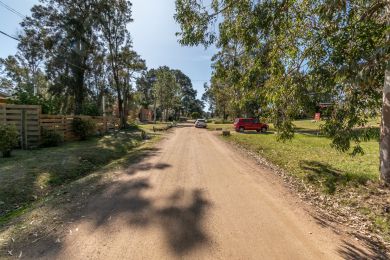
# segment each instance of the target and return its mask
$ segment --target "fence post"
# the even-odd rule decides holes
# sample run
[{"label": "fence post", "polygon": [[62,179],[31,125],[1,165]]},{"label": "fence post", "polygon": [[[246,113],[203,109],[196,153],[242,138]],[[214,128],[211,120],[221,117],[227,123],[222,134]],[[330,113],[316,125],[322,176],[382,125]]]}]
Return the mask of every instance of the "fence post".
[{"label": "fence post", "polygon": [[7,122],[6,115],[6,104],[0,106],[3,108],[1,109],[2,111],[3,120],[4,126]]},{"label": "fence post", "polygon": [[20,128],[21,142],[21,146],[23,150],[26,150],[27,148],[27,138],[26,121],[26,111],[25,109],[21,109],[21,120],[20,124],[21,130]]},{"label": "fence post", "polygon": [[38,130],[38,145],[40,145],[42,141],[42,136],[41,121],[42,108],[40,105],[37,110]]}]

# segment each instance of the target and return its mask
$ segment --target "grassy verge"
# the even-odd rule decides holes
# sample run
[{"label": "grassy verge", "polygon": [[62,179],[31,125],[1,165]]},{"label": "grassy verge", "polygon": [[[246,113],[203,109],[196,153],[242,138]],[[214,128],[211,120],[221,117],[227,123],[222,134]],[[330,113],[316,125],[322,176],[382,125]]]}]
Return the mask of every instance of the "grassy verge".
[{"label": "grassy verge", "polygon": [[[37,150],[25,151],[18,150],[13,153],[14,156],[10,158],[0,158],[0,222],[6,222],[14,217],[23,213],[31,204],[44,198],[59,187],[65,184],[81,178],[104,167],[126,155],[138,147],[143,141],[139,130],[135,129],[129,131],[118,131],[99,138],[92,138],[89,140],[81,142],[70,142],[58,147],[38,149]],[[155,135],[147,129],[144,129],[151,136]]]},{"label": "grassy verge", "polygon": [[378,181],[378,167],[379,161],[378,156],[379,152],[378,147],[378,143],[374,141],[362,143],[362,146],[365,152],[363,156],[352,157],[348,154],[339,152],[330,147],[330,142],[327,138],[303,134],[296,134],[295,138],[290,141],[284,142],[277,142],[275,134],[233,133],[229,139],[241,144],[250,149],[257,152],[263,157],[281,167],[297,177],[308,181],[316,185],[323,191],[327,193],[335,193],[337,189],[341,189],[346,185],[364,184],[368,181]]},{"label": "grassy verge", "polygon": [[375,140],[361,143],[365,155],[352,156],[348,153],[341,153],[330,147],[331,140],[317,134],[321,123],[314,123],[308,120],[294,122],[298,132],[291,141],[283,142],[278,142],[272,130],[266,134],[257,134],[254,130],[239,134],[232,130],[232,136],[223,138],[256,153],[270,162],[278,166],[295,178],[309,186],[321,195],[340,202],[345,207],[355,210],[371,221],[372,225],[371,230],[381,234],[386,241],[390,242],[390,214],[383,209],[388,205],[390,192],[380,185],[378,168],[379,162],[379,142]]},{"label": "grassy verge", "polygon": [[212,131],[218,129],[234,131],[234,128],[232,123],[220,124],[222,123],[207,123],[207,129]]},{"label": "grassy verge", "polygon": [[80,214],[80,209],[86,206],[90,200],[91,196],[112,185],[118,175],[128,170],[129,166],[141,161],[148,157],[155,155],[159,148],[154,145],[164,136],[159,134],[154,135],[150,134],[151,138],[130,150],[124,155],[108,163],[69,183],[55,187],[49,194],[5,216],[0,217],[0,259],[12,259],[9,252],[12,251],[17,255],[26,249],[35,247],[37,241],[45,240],[50,242],[55,241],[69,233],[68,229],[63,229],[64,225],[71,225],[75,219],[83,218]]},{"label": "grassy verge", "polygon": [[153,132],[153,127],[160,129],[166,127],[169,123],[158,122],[155,124],[141,124],[140,123],[139,128],[145,130],[143,131]]}]

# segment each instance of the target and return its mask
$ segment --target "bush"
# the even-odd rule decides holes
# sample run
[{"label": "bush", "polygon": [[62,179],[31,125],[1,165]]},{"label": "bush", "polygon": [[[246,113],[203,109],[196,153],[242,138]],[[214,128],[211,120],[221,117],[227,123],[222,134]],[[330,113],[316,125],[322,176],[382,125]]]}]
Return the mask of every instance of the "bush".
[{"label": "bush", "polygon": [[91,120],[87,119],[83,119],[77,117],[73,119],[72,125],[72,129],[75,135],[81,140],[86,140],[89,136],[93,135],[95,128],[95,123]]},{"label": "bush", "polygon": [[17,91],[13,96],[11,100],[10,100],[12,104],[17,104],[24,105],[22,104],[33,105],[40,105],[42,110],[43,115],[44,114],[56,114],[60,112],[61,102],[62,101],[58,98],[53,97],[51,98],[45,98],[44,96],[40,95],[35,95],[29,92],[25,91]]},{"label": "bush", "polygon": [[0,151],[2,152],[2,156],[5,157],[9,157],[11,156],[11,152],[14,147],[18,145],[18,137],[19,135],[17,130],[15,126],[13,125],[6,125],[2,124],[1,126],[0,124]]},{"label": "bush", "polygon": [[197,119],[201,117],[201,114],[198,112],[193,112],[191,115],[192,119]]},{"label": "bush", "polygon": [[52,147],[59,146],[63,141],[64,140],[63,135],[53,130],[42,129],[41,135],[42,139],[41,144],[42,147]]}]

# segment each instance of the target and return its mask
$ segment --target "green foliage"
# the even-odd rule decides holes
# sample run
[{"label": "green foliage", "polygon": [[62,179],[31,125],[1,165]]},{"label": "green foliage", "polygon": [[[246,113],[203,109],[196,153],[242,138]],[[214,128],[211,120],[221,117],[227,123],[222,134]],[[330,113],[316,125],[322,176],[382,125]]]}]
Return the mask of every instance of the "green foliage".
[{"label": "green foliage", "polygon": [[81,140],[86,140],[86,139],[94,134],[94,131],[96,127],[95,123],[92,120],[88,119],[84,119],[77,117],[75,117],[72,122],[72,129],[75,135]]},{"label": "green foliage", "polygon": [[11,152],[14,147],[18,145],[18,137],[19,135],[17,130],[15,126],[13,125],[8,125],[0,124],[0,150],[2,153],[3,157],[9,157],[11,156]]},{"label": "green foliage", "polygon": [[356,133],[355,129],[362,126],[362,122],[380,109],[385,67],[389,59],[389,46],[386,37],[388,30],[388,23],[385,0],[374,2],[365,0],[344,2],[330,1],[257,1],[235,0],[212,1],[211,6],[200,0],[193,1],[176,0],[176,10],[175,19],[180,24],[179,41],[184,45],[207,45],[214,44],[218,47],[218,52],[213,58],[213,72],[210,86],[206,86],[204,99],[208,101],[216,114],[223,117],[250,116],[254,115],[261,116],[265,112],[274,123],[280,140],[293,138],[294,127],[292,121],[306,112],[313,113],[319,102],[328,102],[335,104],[327,117],[323,132],[333,139],[332,145],[342,151],[349,151],[352,142],[355,147],[353,154],[362,152],[360,144],[365,136]]},{"label": "green foliage", "polygon": [[41,146],[44,147],[53,147],[58,146],[63,143],[64,139],[63,135],[53,130],[42,129],[41,134]]},{"label": "green foliage", "polygon": [[101,115],[101,111],[99,109],[97,105],[97,103],[93,102],[86,102],[83,106],[83,110],[82,114],[84,115],[93,116],[99,116]]},{"label": "green foliage", "polygon": [[200,113],[198,112],[193,112],[191,115],[192,119],[197,119],[201,117]]},{"label": "green foliage", "polygon": [[12,104],[29,105],[40,105],[42,110],[43,115],[44,114],[58,114],[59,112],[59,103],[57,98],[45,98],[44,96],[40,95],[34,95],[28,92],[24,91],[20,91],[15,94],[11,100]]},{"label": "green foliage", "polygon": [[[144,108],[148,108],[151,106],[156,109],[156,116],[158,116],[161,111],[163,116],[170,120],[174,119],[178,120],[180,116],[188,117],[193,112],[203,113],[204,103],[196,98],[197,92],[193,87],[192,83],[189,77],[179,70],[170,69],[168,66],[163,66],[156,69],[151,69],[140,78],[137,82],[137,90],[139,99],[141,104]],[[167,109],[169,113],[167,115]]]}]

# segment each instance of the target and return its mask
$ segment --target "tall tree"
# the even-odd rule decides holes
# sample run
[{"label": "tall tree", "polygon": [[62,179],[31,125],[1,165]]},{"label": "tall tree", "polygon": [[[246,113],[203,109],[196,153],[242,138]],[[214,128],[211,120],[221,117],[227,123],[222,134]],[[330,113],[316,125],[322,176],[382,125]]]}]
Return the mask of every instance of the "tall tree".
[{"label": "tall tree", "polygon": [[[324,130],[333,140],[333,146],[343,151],[348,151],[353,141],[355,145],[352,153],[362,152],[359,144],[363,137],[353,129],[364,124],[371,115],[380,108],[381,98],[383,95],[381,157],[382,179],[389,183],[389,166],[388,147],[389,141],[387,117],[387,84],[383,87],[384,80],[388,80],[384,73],[389,60],[389,41],[386,37],[389,17],[388,10],[389,2],[384,0],[373,1],[363,0],[339,1],[271,1],[229,0],[213,1],[210,7],[203,5],[203,1],[176,0],[177,11],[175,18],[182,29],[178,34],[181,43],[187,45],[196,45],[201,44],[208,46],[215,43],[221,50],[221,54],[229,53],[234,47],[233,66],[227,66],[223,55],[217,58],[217,75],[230,75],[230,77],[217,77],[220,83],[228,83],[233,94],[229,102],[233,104],[233,98],[244,101],[247,96],[259,97],[265,100],[262,105],[271,108],[272,116],[280,139],[292,138],[294,129],[292,120],[310,98],[311,92],[324,93],[332,93],[334,105],[332,115],[326,122]],[[218,32],[213,30],[218,23]]]},{"label": "tall tree", "polygon": [[[128,95],[129,84],[130,78],[128,78],[130,69],[136,69],[130,67],[135,66],[137,70],[142,66],[138,55],[134,52],[130,52],[131,46],[131,38],[127,28],[128,24],[132,21],[131,14],[131,8],[132,4],[126,0],[111,1],[107,0],[101,0],[99,21],[105,43],[108,50],[108,62],[112,76],[116,92],[118,109],[122,129],[127,126],[127,117],[126,106]],[[137,65],[131,63],[134,61]]]},{"label": "tall tree", "polygon": [[158,104],[162,114],[163,120],[167,120],[168,116],[169,110],[172,109],[179,100],[179,85],[177,84],[175,75],[166,65],[157,69],[157,79],[154,85],[154,91],[153,89],[155,99],[153,107],[154,111],[154,122],[156,122],[157,110],[157,106]]},{"label": "tall tree", "polygon": [[144,108],[148,109],[153,103],[154,99],[153,90],[153,86],[155,82],[157,79],[156,71],[155,69],[151,69],[146,72],[137,80],[136,85],[137,91],[139,94],[140,98],[139,98],[141,106]]},{"label": "tall tree", "polygon": [[[73,96],[74,103],[73,107],[75,115],[82,112],[84,100],[86,95],[85,76],[88,69],[88,62],[92,55],[94,46],[97,40],[95,32],[96,24],[94,17],[96,13],[97,3],[91,0],[86,1],[76,0],[42,0],[40,5],[36,5],[31,9],[32,15],[24,20],[22,24],[25,34],[21,44],[24,48],[28,48],[32,41],[35,45],[44,46],[44,52],[48,77],[52,83],[53,91],[58,93],[68,88],[69,92]],[[34,38],[34,35],[40,36]]]},{"label": "tall tree", "polygon": [[156,69],[151,69],[140,78],[137,82],[137,90],[140,96],[141,104],[144,108],[153,107],[155,118],[153,119],[157,120],[157,110],[164,112],[163,116],[165,120],[170,117],[176,119],[182,116],[188,117],[193,112],[197,112],[202,113],[203,107],[203,102],[202,102],[196,98],[197,92],[193,87],[190,78],[181,71],[177,69],[172,69],[166,66],[163,66]]}]

